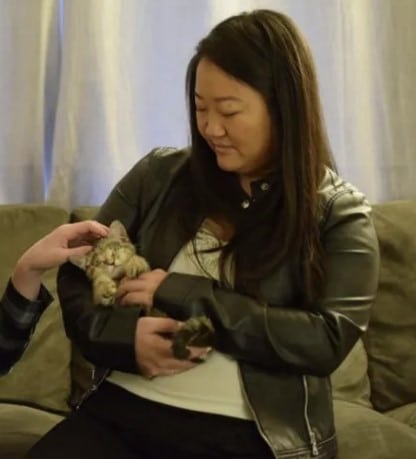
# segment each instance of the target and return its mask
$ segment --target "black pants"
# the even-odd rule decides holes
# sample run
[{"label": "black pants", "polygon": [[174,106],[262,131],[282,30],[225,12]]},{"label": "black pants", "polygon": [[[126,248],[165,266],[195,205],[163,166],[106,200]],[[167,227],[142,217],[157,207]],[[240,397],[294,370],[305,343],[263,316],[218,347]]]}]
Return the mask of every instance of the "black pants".
[{"label": "black pants", "polygon": [[254,422],[223,416],[203,413],[180,409],[157,403],[138,397],[113,384],[105,382],[75,413],[55,427],[33,447],[26,457],[30,459],[105,459],[109,458],[126,459],[210,459],[219,458],[272,459],[273,455],[258,432]]}]

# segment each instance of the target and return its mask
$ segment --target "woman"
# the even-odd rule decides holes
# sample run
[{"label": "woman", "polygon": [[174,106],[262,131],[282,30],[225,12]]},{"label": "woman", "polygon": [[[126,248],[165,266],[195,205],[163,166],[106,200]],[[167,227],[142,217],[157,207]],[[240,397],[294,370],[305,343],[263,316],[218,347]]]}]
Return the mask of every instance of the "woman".
[{"label": "woman", "polygon": [[16,264],[14,271],[0,302],[0,374],[6,373],[21,356],[42,313],[53,299],[41,282],[42,276],[44,272],[67,261],[69,256],[80,256],[87,253],[92,247],[92,240],[108,235],[108,228],[94,221],[87,221],[78,223],[61,225],[29,248],[20,258]]},{"label": "woman", "polygon": [[[308,46],[291,20],[278,12],[259,10],[229,18],[215,27],[199,44],[188,68],[187,83],[192,144],[187,150],[156,149],[144,158],[118,183],[99,212],[98,220],[105,224],[117,218],[125,224],[140,254],[146,257],[153,270],[133,280],[124,280],[117,294],[120,307],[107,309],[91,306],[91,288],[83,273],[67,264],[60,271],[59,289],[67,332],[94,364],[114,370],[93,392],[74,415],[50,432],[33,450],[29,457],[209,458],[230,457],[261,458],[335,458],[336,450],[329,376],[342,361],[366,327],[377,284],[378,247],[366,197],[334,173],[321,113],[315,71]],[[216,333],[213,349],[193,349],[188,361],[173,359],[170,336],[185,318],[203,313],[212,320]],[[160,308],[172,318],[142,317],[134,304]],[[195,357],[206,356],[202,364]]]}]

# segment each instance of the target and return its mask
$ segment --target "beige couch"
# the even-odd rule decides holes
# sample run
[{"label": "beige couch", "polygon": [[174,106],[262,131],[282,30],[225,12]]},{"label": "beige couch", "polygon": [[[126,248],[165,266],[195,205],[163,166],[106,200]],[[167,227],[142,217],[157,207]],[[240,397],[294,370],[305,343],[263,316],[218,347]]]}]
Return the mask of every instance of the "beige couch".
[{"label": "beige couch", "polygon": [[[341,366],[333,375],[334,403],[339,445],[339,459],[416,459],[416,202],[397,201],[375,206],[374,215],[381,251],[381,267],[379,288],[368,331]],[[88,368],[66,338],[63,328],[59,305],[56,300],[46,311],[23,358],[8,375],[0,378],[0,459],[21,458],[30,446],[69,412],[68,400],[73,392],[88,383]],[[87,207],[74,210],[70,215],[62,209],[44,205],[0,205],[0,261],[0,288],[4,287],[10,272],[19,254],[34,241],[61,223],[87,218],[93,216],[97,208]],[[55,272],[50,272],[45,278],[46,285],[56,298]]]}]

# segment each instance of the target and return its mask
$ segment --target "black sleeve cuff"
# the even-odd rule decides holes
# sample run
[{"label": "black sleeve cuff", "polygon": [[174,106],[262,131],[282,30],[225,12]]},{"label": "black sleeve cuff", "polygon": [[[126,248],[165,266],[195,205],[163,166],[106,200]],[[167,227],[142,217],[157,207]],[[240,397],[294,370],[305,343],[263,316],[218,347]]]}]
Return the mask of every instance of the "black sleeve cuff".
[{"label": "black sleeve cuff", "polygon": [[39,314],[44,311],[49,304],[53,301],[53,298],[47,289],[42,284],[39,293],[38,298],[34,301],[29,300],[18,292],[10,279],[7,286],[4,294],[4,298],[6,298],[13,304],[21,308],[31,312]]},{"label": "black sleeve cuff", "polygon": [[167,314],[168,316],[177,320],[185,320],[191,317],[196,316],[204,315],[208,312],[205,304],[198,300],[198,295],[193,294],[195,290],[201,292],[201,298],[205,292],[211,291],[211,287],[212,281],[206,277],[177,273],[173,272],[167,276],[156,291],[154,297],[154,306]]}]

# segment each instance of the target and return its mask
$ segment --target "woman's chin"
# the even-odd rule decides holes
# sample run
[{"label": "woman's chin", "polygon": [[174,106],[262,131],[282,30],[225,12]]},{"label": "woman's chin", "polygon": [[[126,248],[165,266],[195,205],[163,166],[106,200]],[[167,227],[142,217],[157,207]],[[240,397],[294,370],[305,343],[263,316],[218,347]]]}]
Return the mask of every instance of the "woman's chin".
[{"label": "woman's chin", "polygon": [[237,172],[239,169],[239,165],[236,164],[236,162],[228,159],[219,157],[217,155],[217,164],[220,169],[226,172]]}]

